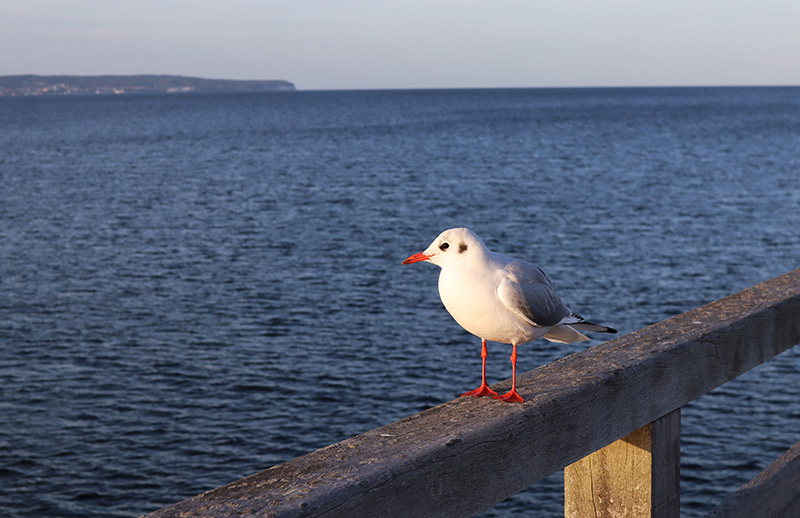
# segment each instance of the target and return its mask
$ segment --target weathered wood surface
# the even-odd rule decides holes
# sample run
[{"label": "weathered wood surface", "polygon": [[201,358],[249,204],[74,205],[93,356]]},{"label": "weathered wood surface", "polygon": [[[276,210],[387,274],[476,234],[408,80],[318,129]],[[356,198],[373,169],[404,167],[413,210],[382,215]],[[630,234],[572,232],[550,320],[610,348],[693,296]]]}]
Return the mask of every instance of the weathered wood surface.
[{"label": "weathered wood surface", "polygon": [[566,518],[610,518],[625,517],[648,518],[680,518],[680,408],[663,417],[633,432],[601,449],[566,467],[564,471],[565,487],[565,509],[564,514]]},{"label": "weathered wood surface", "polygon": [[[720,300],[518,376],[518,389],[526,404],[503,404],[487,398],[460,398],[202,494],[148,515],[154,517],[217,516],[468,516],[488,508],[566,466],[652,422],[800,342],[800,268]],[[494,390],[508,390],[508,381],[497,385]]]},{"label": "weathered wood surface", "polygon": [[727,498],[706,517],[708,518],[800,518],[800,441],[753,479]]}]

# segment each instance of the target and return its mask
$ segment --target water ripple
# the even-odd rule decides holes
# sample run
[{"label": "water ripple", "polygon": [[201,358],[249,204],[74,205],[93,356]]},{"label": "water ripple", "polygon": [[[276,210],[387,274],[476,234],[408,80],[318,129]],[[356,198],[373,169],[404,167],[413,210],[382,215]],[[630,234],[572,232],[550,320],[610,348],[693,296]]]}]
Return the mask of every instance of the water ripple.
[{"label": "water ripple", "polygon": [[[457,328],[438,301],[434,268],[400,268],[399,262],[449,226],[471,225],[493,249],[541,264],[574,310],[628,333],[794,268],[800,255],[800,190],[797,186],[800,104],[796,89],[748,89],[638,89],[299,93],[295,95],[200,96],[115,98],[1,99],[0,197],[0,429],[0,508],[7,517],[128,516],[147,512],[440,403],[474,387],[480,375],[480,341]],[[794,349],[685,407],[683,414],[682,514],[699,517],[794,443],[800,407],[792,390],[800,372],[800,354]],[[482,516],[562,515],[562,482],[557,474],[486,512]],[[585,347],[536,342],[520,350],[520,369],[530,369]],[[491,344],[488,372],[493,381],[509,377],[508,346]]]}]

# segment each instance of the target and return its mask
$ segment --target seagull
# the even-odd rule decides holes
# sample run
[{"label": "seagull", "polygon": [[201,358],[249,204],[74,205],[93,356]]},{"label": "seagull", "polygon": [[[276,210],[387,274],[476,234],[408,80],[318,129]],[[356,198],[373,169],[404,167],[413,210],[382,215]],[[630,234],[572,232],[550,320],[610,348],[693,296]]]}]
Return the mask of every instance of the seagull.
[{"label": "seagull", "polygon": [[[517,346],[541,338],[560,343],[570,343],[589,340],[580,330],[607,333],[617,333],[615,329],[586,321],[566,306],[543,271],[533,264],[490,251],[479,237],[468,228],[454,228],[442,232],[423,252],[412,255],[403,261],[403,265],[426,261],[441,267],[438,285],[440,297],[446,309],[459,325],[482,340],[482,382],[479,388],[461,395],[474,397],[491,396],[504,402],[523,403],[523,399],[516,391],[516,374]],[[512,344],[512,387],[508,393],[500,395],[490,389],[486,381],[487,341]]]}]

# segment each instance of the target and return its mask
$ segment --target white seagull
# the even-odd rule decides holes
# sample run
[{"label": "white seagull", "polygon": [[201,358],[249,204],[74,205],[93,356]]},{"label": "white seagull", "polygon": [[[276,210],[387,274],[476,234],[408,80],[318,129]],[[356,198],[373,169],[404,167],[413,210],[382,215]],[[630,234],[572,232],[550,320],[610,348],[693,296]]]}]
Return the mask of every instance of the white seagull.
[{"label": "white seagull", "polygon": [[[444,306],[460,326],[482,340],[482,385],[477,389],[466,393],[461,396],[491,396],[506,402],[525,402],[516,391],[516,372],[517,346],[542,337],[554,342],[569,343],[590,339],[577,330],[611,333],[617,333],[615,329],[588,322],[570,310],[562,301],[544,272],[535,265],[490,251],[476,234],[467,228],[454,228],[442,232],[427,249],[404,260],[403,265],[425,260],[441,267],[438,285],[439,293]],[[512,388],[507,394],[499,395],[490,389],[486,381],[486,340],[512,344]]]}]

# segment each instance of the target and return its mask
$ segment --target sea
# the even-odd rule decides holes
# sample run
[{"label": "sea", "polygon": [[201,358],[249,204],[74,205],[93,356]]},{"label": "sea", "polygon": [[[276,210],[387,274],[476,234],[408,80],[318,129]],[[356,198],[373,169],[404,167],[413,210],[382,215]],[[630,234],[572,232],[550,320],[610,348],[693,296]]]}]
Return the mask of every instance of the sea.
[{"label": "sea", "polygon": [[[533,262],[545,270],[572,310],[626,334],[800,267],[800,87],[712,87],[359,91],[314,91],[244,94],[0,98],[0,515],[9,518],[106,518],[138,516],[450,400],[480,384],[480,341],[461,329],[444,310],[437,293],[438,268],[427,263],[401,266],[402,259],[425,248],[442,230],[469,226],[495,251]],[[794,348],[682,408],[681,515],[701,517],[800,439],[800,348]],[[563,474],[558,473],[481,513],[480,517],[563,516]],[[566,345],[540,340],[519,348],[519,368],[523,372],[601,343],[608,335],[593,335],[593,341]],[[509,345],[489,343],[488,376],[491,384],[510,377]]]}]

